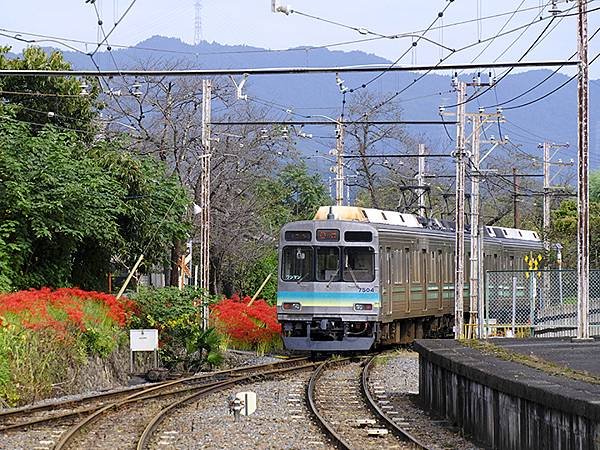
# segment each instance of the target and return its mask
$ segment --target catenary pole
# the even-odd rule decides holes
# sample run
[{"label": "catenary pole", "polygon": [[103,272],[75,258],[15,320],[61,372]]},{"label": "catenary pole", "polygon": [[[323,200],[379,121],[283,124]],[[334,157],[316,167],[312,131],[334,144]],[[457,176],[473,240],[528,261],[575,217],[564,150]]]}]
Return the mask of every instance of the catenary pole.
[{"label": "catenary pole", "polygon": [[578,293],[577,302],[578,320],[577,339],[589,339],[589,208],[589,197],[588,174],[589,156],[588,152],[589,140],[589,87],[587,5],[587,0],[579,0],[578,5],[577,25],[579,64],[578,83],[578,193],[577,197],[578,213],[578,231],[577,236],[578,258],[577,270],[578,280]]},{"label": "catenary pole", "polygon": [[470,266],[469,295],[470,299],[469,320],[468,338],[473,338],[474,328],[477,322],[478,301],[479,287],[479,247],[479,212],[480,206],[479,195],[480,187],[479,183],[480,163],[480,137],[482,121],[482,117],[479,113],[472,115],[472,159],[471,196],[470,245]]},{"label": "catenary pole", "polygon": [[[211,165],[211,111],[212,83],[210,80],[202,80],[202,123],[201,138],[203,149],[202,159],[201,188],[202,214],[201,212],[201,264],[200,287],[206,296],[210,291],[210,223],[211,217],[210,213]],[[208,306],[204,300],[202,302],[202,325],[205,330],[208,328]]]},{"label": "catenary pole", "polygon": [[344,127],[340,119],[336,125],[336,198],[336,206],[343,206],[344,196]]},{"label": "catenary pole", "polygon": [[425,158],[426,148],[424,143],[419,144],[418,153],[420,155],[418,159],[418,164],[417,183],[420,188],[418,190],[418,196],[419,214],[422,218],[426,216],[425,181]]},{"label": "catenary pole", "polygon": [[457,89],[458,93],[457,106],[457,120],[456,145],[455,155],[456,161],[456,181],[455,216],[455,267],[456,271],[455,278],[454,294],[455,298],[455,327],[454,331],[455,339],[462,339],[464,335],[464,240],[464,226],[465,218],[464,213],[465,199],[465,115],[466,83],[458,81]]}]

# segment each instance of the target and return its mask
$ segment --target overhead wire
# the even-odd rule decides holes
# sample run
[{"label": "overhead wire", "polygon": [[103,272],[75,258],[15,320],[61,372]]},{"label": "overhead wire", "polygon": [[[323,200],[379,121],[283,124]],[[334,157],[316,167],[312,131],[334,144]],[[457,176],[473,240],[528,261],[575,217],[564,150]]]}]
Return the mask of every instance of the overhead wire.
[{"label": "overhead wire", "polygon": [[[559,21],[562,21],[566,17],[576,15],[577,13],[572,14],[561,14],[557,16],[553,15],[545,17],[551,19],[544,29],[529,48],[525,52],[518,61],[522,61],[524,57],[548,36],[549,34],[545,34],[551,24],[556,17],[560,17]],[[496,81],[493,86],[489,86],[483,90],[475,93],[459,104],[466,104],[480,97],[493,88],[511,73],[515,67],[511,67],[504,72]],[[600,10],[600,7],[587,11],[591,12]],[[459,105],[458,102],[457,104],[449,105],[446,107],[455,107]],[[577,7],[575,6],[570,7],[568,11],[572,10]],[[562,86],[551,92],[553,93],[564,86]],[[596,0],[588,0],[587,3],[591,3]],[[544,19],[541,17],[538,22]],[[515,109],[513,108],[503,108],[506,109]],[[527,106],[525,104],[521,106]],[[491,107],[497,106],[495,105]]]},{"label": "overhead wire", "polygon": [[[444,15],[447,10],[454,1],[455,0],[449,0],[445,7],[440,11],[439,11],[434,19],[426,29],[421,33],[417,37],[405,51],[383,71],[373,77],[368,81],[355,88],[349,89],[348,92],[352,93],[356,91],[367,87],[387,73],[401,61],[413,48],[417,46],[420,40],[426,40],[430,42],[434,42],[429,39],[425,36],[431,29]],[[455,51],[438,43],[436,44],[453,52]]]},{"label": "overhead wire", "polygon": [[[477,41],[457,49],[452,53],[442,59],[431,69],[429,69],[423,73],[406,86],[393,94],[385,100],[376,105],[362,116],[365,117],[371,114],[381,107],[390,102],[424,78],[426,76],[432,72],[446,60],[452,56],[460,52],[488,41],[493,40],[501,36],[507,35],[523,29],[526,29],[535,23],[554,18],[555,16],[552,15],[540,18],[537,18],[529,23],[524,25],[522,25],[492,37],[479,41]],[[466,103],[476,98],[479,96],[475,96],[464,101]],[[456,107],[457,104],[453,105],[449,105],[448,107]],[[548,26],[547,26],[542,34],[547,30]],[[535,47],[535,41],[531,48]],[[590,2],[596,0],[589,0]]]}]

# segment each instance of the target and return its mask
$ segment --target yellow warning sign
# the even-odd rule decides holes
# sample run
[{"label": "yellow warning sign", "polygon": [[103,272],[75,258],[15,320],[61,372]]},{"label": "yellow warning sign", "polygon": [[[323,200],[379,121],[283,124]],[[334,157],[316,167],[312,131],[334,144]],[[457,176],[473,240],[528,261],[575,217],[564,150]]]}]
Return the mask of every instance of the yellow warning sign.
[{"label": "yellow warning sign", "polygon": [[[527,265],[529,270],[526,274],[525,274],[528,279],[530,275],[529,271],[532,271],[537,273],[539,271],[541,263],[543,259],[542,255],[538,254],[535,258],[531,253],[528,255],[524,255],[524,260]],[[539,272],[538,275],[539,277]]]}]

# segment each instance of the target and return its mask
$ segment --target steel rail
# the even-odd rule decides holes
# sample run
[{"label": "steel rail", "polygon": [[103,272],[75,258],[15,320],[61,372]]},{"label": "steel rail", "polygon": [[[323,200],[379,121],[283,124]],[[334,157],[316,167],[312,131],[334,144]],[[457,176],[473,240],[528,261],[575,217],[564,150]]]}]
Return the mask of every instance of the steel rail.
[{"label": "steel rail", "polygon": [[392,432],[402,439],[411,442],[416,448],[429,450],[431,448],[425,444],[406,430],[401,427],[390,418],[378,405],[376,401],[373,397],[368,387],[368,383],[369,375],[377,355],[373,355],[363,367],[361,378],[361,391],[368,405],[371,409],[379,418],[385,422],[386,426],[390,428]]},{"label": "steel rail", "polygon": [[372,72],[444,71],[451,70],[475,70],[512,67],[516,68],[535,67],[578,66],[580,62],[572,60],[557,61],[552,59],[547,61],[530,61],[479,63],[467,63],[443,65],[427,65],[395,66],[376,64],[378,65],[362,65],[327,67],[282,67],[260,68],[214,69],[164,70],[34,70],[20,70],[4,69],[0,70],[0,77],[9,76],[32,76],[55,77],[73,76],[94,77],[112,77],[135,76],[139,77],[148,76],[153,77],[176,76],[180,77],[187,76],[204,76],[202,77],[229,75],[270,75],[293,74],[341,73]]},{"label": "steel rail", "polygon": [[304,370],[308,368],[312,368],[318,363],[309,363],[303,365],[292,367],[276,369],[270,371],[253,374],[217,383],[213,386],[202,388],[196,392],[175,402],[163,409],[151,419],[144,430],[138,441],[136,450],[143,450],[147,448],[154,433],[158,427],[167,417],[170,412],[190,402],[198,399],[208,394],[220,391],[232,385],[252,380],[258,378],[278,375],[290,372],[294,372]]},{"label": "steel rail", "polygon": [[319,424],[334,441],[334,445],[341,449],[348,450],[352,449],[352,447],[340,434],[336,432],[326,419],[320,414],[316,405],[315,399],[316,383],[324,371],[329,361],[325,361],[315,370],[310,379],[307,388],[307,403],[312,414],[317,420]]},{"label": "steel rail", "polygon": [[[142,390],[169,382],[169,381],[160,382],[129,387],[125,389],[89,395],[76,399],[71,399],[57,402],[31,406],[15,409],[0,411],[0,420],[17,416],[26,415],[38,412],[60,408],[66,408],[93,401],[108,398],[122,396],[128,393],[137,392]],[[0,431],[6,429],[0,425]]]},{"label": "steel rail", "polygon": [[[131,395],[126,398],[96,409],[82,420],[69,429],[66,433],[61,436],[55,447],[55,450],[60,450],[66,447],[66,446],[78,431],[112,409],[116,409],[126,404],[174,394],[194,389],[202,390],[207,386],[213,386],[223,381],[219,381],[205,385],[178,390],[160,394],[160,393],[153,394],[154,392],[171,386],[201,379],[210,378],[219,375],[230,375],[248,371],[264,369],[281,365],[294,364],[307,360],[309,358],[295,358],[275,363],[260,364],[244,367],[240,367],[184,378],[165,383],[159,386],[154,386],[143,391]],[[238,377],[229,381],[235,381],[244,377]]]},{"label": "steel rail", "polygon": [[[0,412],[0,418],[3,418],[29,414],[59,407],[66,407],[70,405],[79,405],[90,402],[107,398],[123,396],[131,392],[136,392],[136,394],[128,397],[132,400],[125,403],[147,399],[172,395],[187,391],[199,387],[195,386],[187,388],[154,394],[150,396],[145,395],[156,388],[165,388],[180,384],[190,383],[225,375],[233,375],[237,373],[242,373],[257,368],[266,367],[277,363],[270,363],[263,365],[255,365],[224,370],[153,384],[150,386],[136,387],[120,391],[97,394],[78,399],[44,405],[39,405],[24,409],[4,412]],[[93,406],[69,412],[61,413],[40,418],[17,423],[0,426],[0,432],[29,427],[35,425],[76,417],[99,410],[103,406]],[[306,360],[306,358],[297,358],[287,361],[301,361]]]}]

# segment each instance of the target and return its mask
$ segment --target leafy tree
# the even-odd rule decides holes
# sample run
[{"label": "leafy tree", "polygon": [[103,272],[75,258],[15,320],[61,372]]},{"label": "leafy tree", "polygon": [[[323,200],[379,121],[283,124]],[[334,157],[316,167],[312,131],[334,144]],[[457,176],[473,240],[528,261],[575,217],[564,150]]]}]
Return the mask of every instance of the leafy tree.
[{"label": "leafy tree", "polygon": [[[146,245],[150,262],[157,261],[164,252],[164,241],[185,233],[186,227],[180,219],[188,203],[185,193],[176,181],[164,175],[164,169],[151,160],[141,161],[110,148],[108,143],[88,147],[82,144],[77,134],[69,131],[61,131],[52,126],[46,126],[33,135],[30,125],[16,120],[10,109],[5,107],[1,111],[9,120],[0,121],[0,224],[0,237],[5,244],[0,252],[0,262],[9,261],[11,288],[39,287],[44,285],[59,286],[75,284],[90,288],[99,288],[113,256],[121,257],[128,265]],[[130,199],[140,195],[140,200]]]},{"label": "leafy tree", "polygon": [[[31,131],[37,132],[41,130],[45,124],[53,124],[59,127],[76,130],[80,130],[80,136],[89,142],[94,136],[95,127],[94,122],[98,110],[103,106],[97,99],[100,89],[98,82],[94,79],[79,80],[73,77],[40,77],[13,76],[9,77],[0,77],[0,99],[15,106],[15,119],[32,123]],[[71,66],[57,50],[49,54],[40,48],[30,47],[23,50],[22,57],[12,58],[6,57],[11,47],[0,47],[0,69],[21,70],[31,69],[50,70],[70,70]],[[85,95],[82,95],[82,85],[86,85]]]},{"label": "leafy tree", "polygon": [[[563,247],[563,266],[569,268],[575,268],[577,264],[577,203],[572,198],[561,202],[560,206],[552,211],[551,231],[549,234],[550,241],[560,243]],[[590,174],[589,182],[590,192],[590,264],[591,268],[600,268],[600,170]]]},{"label": "leafy tree", "polygon": [[285,223],[300,220],[307,220],[312,218],[319,206],[331,204],[331,200],[319,174],[309,174],[307,166],[304,162],[290,164],[283,168],[276,178],[265,180],[257,186],[257,194],[264,199],[266,208],[263,217],[270,229],[277,232]]}]

